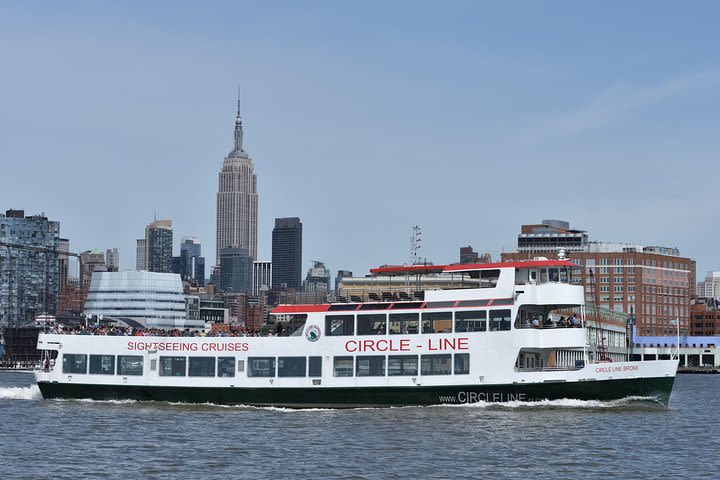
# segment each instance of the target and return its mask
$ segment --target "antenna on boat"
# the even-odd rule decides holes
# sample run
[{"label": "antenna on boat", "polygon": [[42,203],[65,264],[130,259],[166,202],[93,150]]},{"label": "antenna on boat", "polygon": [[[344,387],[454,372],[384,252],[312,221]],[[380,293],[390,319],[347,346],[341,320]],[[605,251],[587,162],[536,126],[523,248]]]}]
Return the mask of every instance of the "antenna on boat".
[{"label": "antenna on boat", "polygon": [[421,228],[417,225],[412,228],[413,233],[411,237],[411,246],[410,255],[411,265],[418,265],[418,255],[417,253],[420,248],[421,244]]}]

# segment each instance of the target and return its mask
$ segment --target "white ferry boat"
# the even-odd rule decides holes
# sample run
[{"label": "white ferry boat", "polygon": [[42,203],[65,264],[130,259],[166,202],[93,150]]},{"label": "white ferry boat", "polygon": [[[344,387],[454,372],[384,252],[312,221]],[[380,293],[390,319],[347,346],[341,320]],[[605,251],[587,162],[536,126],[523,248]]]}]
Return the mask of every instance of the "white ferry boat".
[{"label": "white ferry boat", "polygon": [[272,311],[288,328],[278,336],[216,337],[109,336],[41,334],[37,343],[47,359],[35,375],[44,398],[126,399],[290,407],[367,407],[521,401],[549,399],[613,400],[628,397],[648,397],[667,405],[679,360],[596,363],[589,357],[585,327],[562,327],[573,308],[583,314],[584,288],[570,282],[572,263],[564,260],[538,260],[524,262],[464,265],[388,267],[371,270],[374,274],[451,277],[449,288],[420,291],[409,295],[372,295],[373,300],[313,305],[280,305]]}]

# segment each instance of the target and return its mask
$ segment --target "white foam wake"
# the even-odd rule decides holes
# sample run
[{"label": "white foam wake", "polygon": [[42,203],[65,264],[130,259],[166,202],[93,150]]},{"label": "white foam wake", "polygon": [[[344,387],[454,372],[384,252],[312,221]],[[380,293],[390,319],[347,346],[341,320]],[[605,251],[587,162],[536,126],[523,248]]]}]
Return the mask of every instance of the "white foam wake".
[{"label": "white foam wake", "polygon": [[40,391],[37,385],[34,385],[26,387],[0,387],[0,399],[34,400],[37,400],[42,398]]},{"label": "white foam wake", "polygon": [[481,401],[473,403],[458,404],[454,405],[450,404],[444,404],[443,407],[477,408],[506,408],[510,409],[517,408],[579,408],[583,409],[614,408],[626,406],[639,403],[648,404],[658,404],[656,397],[642,397],[632,396],[620,399],[606,401],[594,400],[562,399],[550,400],[528,401],[492,402]]}]

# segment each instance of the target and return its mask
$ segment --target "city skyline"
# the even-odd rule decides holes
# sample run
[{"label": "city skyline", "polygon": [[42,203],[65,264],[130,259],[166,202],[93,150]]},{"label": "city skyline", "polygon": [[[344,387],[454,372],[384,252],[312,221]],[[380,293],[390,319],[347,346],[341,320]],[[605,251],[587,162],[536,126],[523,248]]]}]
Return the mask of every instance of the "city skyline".
[{"label": "city skyline", "polygon": [[[0,6],[0,49],[6,59],[7,75],[0,79],[0,127],[5,134],[0,150],[6,174],[16,179],[0,192],[2,209],[19,208],[57,220],[72,252],[119,247],[121,270],[132,268],[137,234],[152,216],[171,219],[177,236],[197,236],[208,246],[205,256],[213,259],[214,217],[218,159],[226,154],[235,89],[240,84],[249,150],[258,161],[258,259],[270,260],[273,219],[296,216],[304,223],[303,271],[317,258],[333,270],[346,269],[362,275],[375,265],[409,262],[409,239],[413,224],[423,227],[421,256],[437,263],[455,262],[458,246],[469,245],[498,259],[501,251],[513,251],[517,226],[544,218],[562,218],[591,233],[593,239],[679,247],[681,254],[696,260],[699,274],[720,269],[713,209],[720,168],[716,160],[720,69],[712,51],[718,35],[712,23],[720,7],[701,1],[692,10],[664,3],[640,2],[622,10],[567,3],[518,7],[460,2],[438,9],[429,4],[296,6],[288,3],[279,8],[223,4],[216,11],[186,4],[178,8],[48,3]],[[31,146],[40,138],[40,148],[52,148],[52,156],[37,155]],[[37,168],[45,174],[26,181]],[[90,171],[103,172],[90,181]]]}]

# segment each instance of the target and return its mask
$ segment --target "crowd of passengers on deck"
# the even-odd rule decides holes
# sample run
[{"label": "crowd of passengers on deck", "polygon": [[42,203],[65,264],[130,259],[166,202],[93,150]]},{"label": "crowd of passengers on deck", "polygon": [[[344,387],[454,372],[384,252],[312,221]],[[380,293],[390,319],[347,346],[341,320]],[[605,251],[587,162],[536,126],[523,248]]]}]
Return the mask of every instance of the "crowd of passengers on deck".
[{"label": "crowd of passengers on deck", "polygon": [[572,314],[567,318],[562,315],[556,323],[552,316],[547,316],[543,321],[537,313],[530,318],[530,315],[525,316],[522,323],[522,328],[535,328],[539,329],[546,328],[582,328],[582,321],[574,314]]},{"label": "crowd of passengers on deck", "polygon": [[257,330],[251,331],[244,328],[226,331],[217,331],[205,332],[204,330],[182,329],[139,328],[116,326],[88,326],[82,325],[72,328],[65,327],[61,325],[57,325],[51,329],[51,333],[61,334],[82,335],[115,336],[150,336],[173,337],[249,337],[272,336],[286,336],[292,333],[289,328],[278,325],[274,332],[270,331],[265,332]]}]

